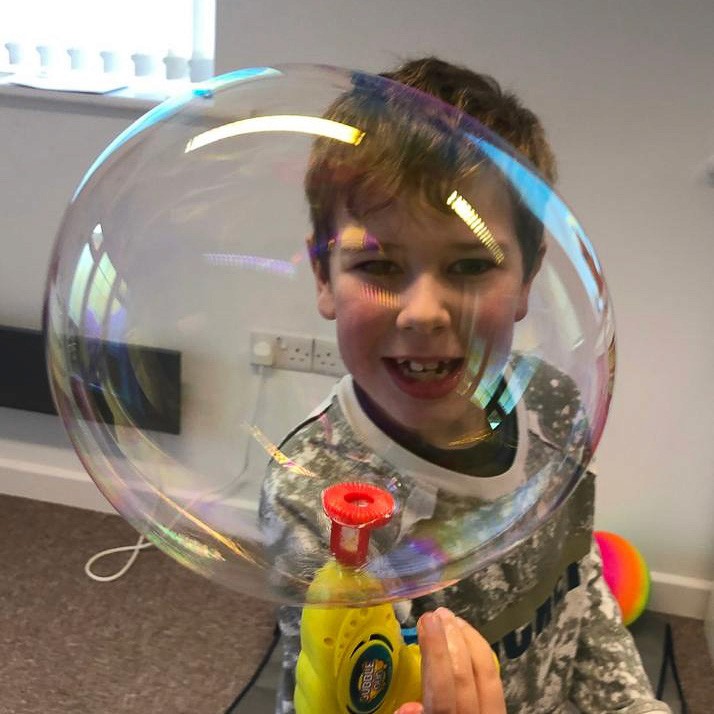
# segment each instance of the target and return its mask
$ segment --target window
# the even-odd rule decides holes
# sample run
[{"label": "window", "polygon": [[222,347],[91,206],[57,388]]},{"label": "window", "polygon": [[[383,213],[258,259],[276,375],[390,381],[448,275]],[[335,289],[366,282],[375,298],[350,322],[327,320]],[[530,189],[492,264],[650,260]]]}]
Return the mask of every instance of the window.
[{"label": "window", "polygon": [[215,0],[3,0],[0,10],[0,70],[17,74],[78,79],[102,76],[114,77],[131,84],[142,78],[161,82],[165,80],[201,81],[212,76],[215,38]]}]

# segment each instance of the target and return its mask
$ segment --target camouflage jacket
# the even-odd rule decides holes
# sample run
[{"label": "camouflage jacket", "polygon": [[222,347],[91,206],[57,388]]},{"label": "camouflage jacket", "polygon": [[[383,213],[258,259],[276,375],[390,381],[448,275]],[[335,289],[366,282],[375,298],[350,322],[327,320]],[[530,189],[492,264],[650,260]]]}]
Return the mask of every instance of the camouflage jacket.
[{"label": "camouflage jacket", "polygon": [[[604,580],[598,551],[592,540],[594,492],[594,474],[582,474],[564,502],[532,528],[530,534],[484,568],[450,586],[423,597],[395,604],[396,613],[404,627],[412,627],[422,613],[444,605],[476,627],[491,644],[499,659],[508,714],[564,714],[574,709],[585,714],[671,712],[667,705],[655,699],[631,635],[621,622],[619,609]],[[332,396],[280,445],[282,466],[272,461],[263,488],[260,510],[262,529],[283,571],[309,577],[321,565],[329,540],[329,523],[321,510],[320,489],[338,478],[374,480],[374,473],[389,479],[407,507],[401,521],[385,528],[385,537],[399,539],[398,533],[423,526],[463,524],[463,511],[477,504],[500,503],[496,516],[508,515],[509,496],[472,498],[458,491],[466,480],[494,491],[493,481],[435,468],[439,479],[452,479],[454,488],[446,492],[410,476],[400,459],[410,457],[371,424],[357,402],[349,376],[342,379]],[[514,460],[527,460],[526,473],[535,473],[552,459],[552,449],[578,449],[577,392],[570,381],[550,366],[541,365],[528,383],[519,417],[519,434],[528,434]],[[277,714],[293,713],[294,670],[300,649],[300,607],[283,606],[279,615],[284,644],[282,676],[276,708]],[[552,472],[534,493],[547,502],[550,488],[564,489]],[[300,474],[302,469],[318,475],[319,483]],[[528,493],[530,483],[515,490]],[[286,470],[284,457],[293,467]]]}]

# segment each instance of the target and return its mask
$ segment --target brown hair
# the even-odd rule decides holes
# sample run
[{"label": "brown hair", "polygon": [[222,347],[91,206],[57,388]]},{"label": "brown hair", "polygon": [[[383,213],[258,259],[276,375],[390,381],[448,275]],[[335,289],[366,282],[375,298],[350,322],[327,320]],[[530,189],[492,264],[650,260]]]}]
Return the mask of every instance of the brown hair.
[{"label": "brown hair", "polygon": [[[353,88],[335,102],[325,116],[339,122],[358,125],[366,134],[358,147],[322,138],[315,142],[305,183],[314,232],[312,257],[318,261],[324,276],[328,277],[330,239],[334,238],[336,209],[343,204],[356,219],[386,204],[401,190],[420,192],[435,207],[448,212],[444,199],[456,183],[491,165],[474,143],[455,130],[460,122],[460,114],[437,103],[424,102],[413,89],[432,95],[477,120],[523,154],[550,183],[556,179],[555,159],[539,119],[511,93],[505,92],[494,78],[430,57],[407,62],[397,69],[380,75],[400,84],[395,84],[357,73],[353,79]],[[525,276],[530,276],[542,243],[542,225],[514,194],[516,232],[521,249]],[[418,103],[420,111],[413,111]]]}]

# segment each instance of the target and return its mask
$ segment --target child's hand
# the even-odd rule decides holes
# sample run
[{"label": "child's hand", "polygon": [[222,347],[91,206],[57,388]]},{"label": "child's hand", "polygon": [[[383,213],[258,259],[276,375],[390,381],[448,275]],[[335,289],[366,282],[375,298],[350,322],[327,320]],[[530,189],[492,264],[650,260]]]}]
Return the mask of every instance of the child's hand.
[{"label": "child's hand", "polygon": [[440,608],[434,612],[423,615],[418,622],[418,632],[422,658],[423,704],[405,703],[394,714],[505,714],[506,708],[497,663],[491,648],[482,636],[465,621],[456,617],[448,609]]}]

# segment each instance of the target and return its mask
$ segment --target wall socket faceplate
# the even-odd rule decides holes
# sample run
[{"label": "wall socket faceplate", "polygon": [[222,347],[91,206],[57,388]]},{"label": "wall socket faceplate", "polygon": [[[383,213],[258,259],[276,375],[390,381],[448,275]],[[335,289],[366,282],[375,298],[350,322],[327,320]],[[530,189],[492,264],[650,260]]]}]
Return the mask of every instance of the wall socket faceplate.
[{"label": "wall socket faceplate", "polygon": [[251,364],[270,366],[274,368],[308,372],[312,372],[312,360],[313,338],[308,335],[302,335],[279,332],[253,331],[251,335]]},{"label": "wall socket faceplate", "polygon": [[315,338],[313,342],[313,373],[335,376],[341,376],[347,373],[346,368],[341,358],[336,342],[333,340],[321,338]]},{"label": "wall socket faceplate", "polygon": [[340,357],[336,342],[326,338],[314,338],[308,335],[265,331],[251,331],[251,364],[269,366],[273,368],[307,372],[332,376],[341,376],[346,373],[346,369]]}]

